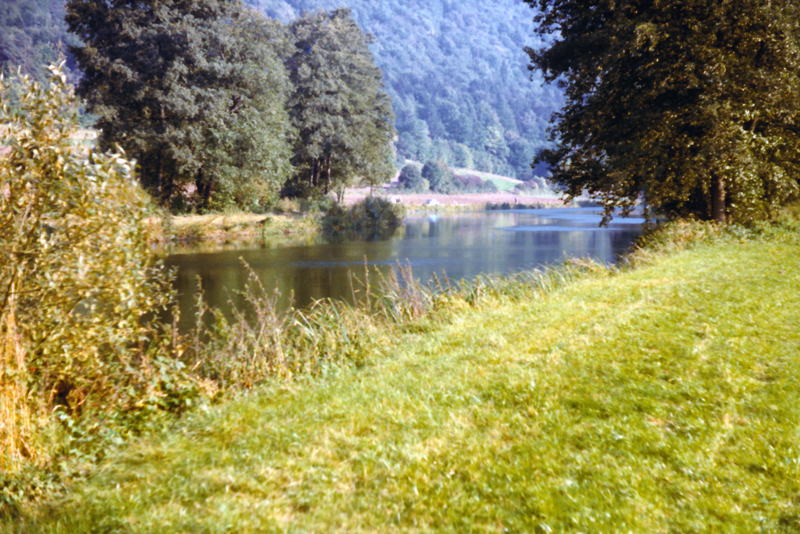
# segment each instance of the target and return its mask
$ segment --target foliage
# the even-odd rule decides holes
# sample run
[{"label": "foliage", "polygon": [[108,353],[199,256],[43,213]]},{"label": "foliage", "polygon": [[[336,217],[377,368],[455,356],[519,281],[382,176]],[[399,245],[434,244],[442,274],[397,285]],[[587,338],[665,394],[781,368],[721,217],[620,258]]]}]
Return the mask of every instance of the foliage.
[{"label": "foliage", "polygon": [[376,232],[383,236],[383,231],[393,231],[401,224],[404,217],[404,207],[381,197],[367,197],[346,209],[337,204],[333,205],[321,220],[323,230],[334,233],[345,231],[368,232],[372,235]]},{"label": "foliage", "polygon": [[501,203],[488,203],[484,206],[487,211],[507,210],[536,209],[541,209],[554,208],[553,204],[544,202],[525,203],[513,202],[515,203],[506,202]]},{"label": "foliage", "polygon": [[798,8],[795,2],[755,0],[712,2],[693,0],[600,2],[525,0],[537,10],[538,35],[555,39],[536,49],[527,49],[534,67],[544,72],[547,81],[558,81],[566,87],[568,103],[555,117],[551,134],[558,147],[544,150],[538,159],[551,165],[554,180],[571,199],[585,192],[602,200],[607,220],[617,206],[627,212],[641,195],[658,212],[673,215],[691,215],[706,219],[744,221],[765,216],[799,193],[797,153],[800,147],[797,125],[800,90],[800,50],[798,43]]},{"label": "foliage", "polygon": [[423,178],[427,180],[431,191],[438,193],[449,194],[454,193],[458,190],[460,183],[456,183],[457,181],[452,171],[443,160],[436,160],[434,161],[429,161],[423,166],[421,174]]},{"label": "foliage", "polygon": [[429,184],[422,176],[420,168],[415,164],[406,164],[401,170],[399,178],[399,183],[401,188],[408,191],[418,193],[428,190]]},{"label": "foliage", "polygon": [[286,63],[294,90],[288,104],[293,123],[298,132],[293,161],[300,171],[290,189],[306,196],[313,189],[325,194],[333,190],[341,191],[359,178],[372,186],[388,181],[394,173],[393,155],[391,151],[391,141],[395,134],[390,99],[383,89],[382,73],[374,64],[369,48],[372,36],[363,33],[345,8],[330,13],[322,12],[304,15],[289,26],[294,48]]},{"label": "foliage", "polygon": [[[558,88],[545,85],[537,72],[532,84],[525,68],[526,56],[520,49],[523,44],[540,45],[541,41],[532,37],[534,26],[525,6],[517,0],[494,0],[489,4],[475,0],[458,2],[385,0],[381,2],[356,0],[246,0],[249,5],[286,24],[306,13],[349,6],[357,25],[377,37],[371,47],[377,64],[384,72],[386,90],[392,99],[399,132],[397,146],[402,156],[419,161],[442,158],[451,166],[470,168],[528,179],[534,175],[545,176],[546,168],[530,169],[531,158],[520,159],[519,144],[529,154],[547,145],[545,131],[548,117],[562,104],[563,98]],[[59,48],[65,49],[71,66],[72,57],[64,45],[77,45],[77,40],[63,29],[64,0],[5,0],[8,24],[2,28],[3,17],[0,12],[0,58],[4,44],[12,50],[5,66],[13,70],[21,64],[24,72],[41,72],[40,66],[55,58]]]},{"label": "foliage", "polygon": [[473,174],[466,174],[464,175],[456,175],[456,180],[455,182],[459,191],[466,193],[496,193],[500,191],[496,183],[490,179],[484,180],[480,177]]},{"label": "foliage", "polygon": [[[477,0],[448,1],[392,0],[245,0],[251,5],[287,23],[305,13],[344,6],[350,8],[358,25],[376,36],[372,48],[377,65],[383,70],[387,89],[393,102],[398,132],[397,148],[402,156],[419,162],[442,158],[451,166],[472,168],[527,179],[531,177],[530,158],[522,162],[509,151],[513,142],[522,142],[530,153],[546,145],[545,127],[550,114],[561,106],[563,99],[559,89],[544,84],[540,75],[534,72],[532,84],[526,69],[526,57],[521,48],[524,44],[538,45],[543,42],[533,35],[532,17],[519,0],[494,0],[488,3]],[[543,177],[547,170],[539,168],[534,172]]]},{"label": "foliage", "polygon": [[315,212],[311,207],[305,208],[298,206],[296,201],[280,200],[271,214],[263,215],[248,213],[238,213],[191,215],[165,218],[161,220],[151,220],[150,226],[157,235],[157,239],[154,244],[160,245],[171,254],[180,254],[186,252],[210,252],[222,249],[265,246],[275,246],[280,244],[313,242],[320,237],[319,218],[312,216],[299,218],[292,216],[283,216],[282,213]]},{"label": "foliage", "polygon": [[423,166],[421,172],[417,164],[408,164],[402,169],[399,179],[400,188],[411,192],[418,193],[430,190],[436,193],[446,194],[463,193],[494,193],[499,191],[497,185],[490,179],[485,180],[474,174],[466,174],[456,175],[443,159],[429,161]]},{"label": "foliage", "polygon": [[[0,71],[14,72],[18,69],[30,74],[31,78],[45,84],[51,75],[45,66],[58,62],[60,58],[68,55],[67,46],[77,44],[75,37],[69,33],[63,19],[64,11],[64,0],[4,0],[3,8],[0,12]],[[70,62],[62,68],[70,81],[75,80],[74,65]]]},{"label": "foliage", "polygon": [[293,134],[284,106],[289,85],[277,54],[283,42],[282,29],[235,1],[214,0],[146,2],[68,0],[66,19],[70,29],[86,44],[71,48],[84,75],[78,91],[87,101],[89,110],[98,115],[99,143],[102,150],[118,144],[139,161],[138,174],[143,186],[165,205],[176,210],[191,208],[212,209],[234,206],[252,210],[265,210],[275,201],[278,190],[291,173],[289,143]]},{"label": "foliage", "polygon": [[133,413],[157,409],[180,410],[191,396],[194,382],[185,376],[179,363],[171,358],[170,340],[159,329],[156,315],[170,303],[169,278],[151,252],[145,219],[152,214],[148,197],[133,181],[130,162],[121,154],[84,153],[70,138],[78,128],[74,93],[59,68],[53,67],[53,77],[48,87],[23,77],[20,109],[11,115],[3,95],[0,117],[7,149],[0,157],[0,408],[0,470],[6,478],[31,464],[39,468],[48,463],[57,432],[54,416],[68,422],[118,412]]}]

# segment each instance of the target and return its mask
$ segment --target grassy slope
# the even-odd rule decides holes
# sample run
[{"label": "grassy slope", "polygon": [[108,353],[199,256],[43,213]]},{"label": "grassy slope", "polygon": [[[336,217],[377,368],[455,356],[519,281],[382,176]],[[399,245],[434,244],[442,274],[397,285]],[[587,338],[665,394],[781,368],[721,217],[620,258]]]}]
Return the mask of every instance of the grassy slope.
[{"label": "grassy slope", "polygon": [[620,275],[592,274],[544,297],[521,304],[492,301],[475,310],[453,312],[449,320],[406,334],[367,366],[328,377],[282,385],[194,416],[169,437],[141,442],[106,464],[101,472],[26,532],[378,532],[408,531],[615,532],[797,532],[800,528],[800,314],[798,242],[704,245]]}]

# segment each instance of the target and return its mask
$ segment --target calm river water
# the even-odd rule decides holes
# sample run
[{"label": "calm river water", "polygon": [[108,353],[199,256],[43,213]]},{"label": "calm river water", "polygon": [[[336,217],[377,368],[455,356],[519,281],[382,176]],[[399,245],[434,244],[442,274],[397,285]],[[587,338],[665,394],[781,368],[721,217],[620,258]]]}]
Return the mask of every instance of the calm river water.
[{"label": "calm river water", "polygon": [[415,278],[427,281],[435,274],[458,280],[486,273],[501,275],[561,262],[571,257],[589,257],[604,263],[613,263],[629,249],[634,239],[641,233],[643,220],[639,218],[616,219],[606,228],[597,227],[601,219],[597,208],[561,208],[555,209],[479,212],[442,216],[434,215],[409,217],[393,238],[380,241],[356,241],[278,248],[241,249],[209,253],[176,254],[168,257],[166,263],[177,268],[177,285],[183,322],[190,322],[198,276],[201,278],[207,301],[211,306],[226,309],[228,300],[238,301],[237,292],[243,289],[248,273],[241,263],[244,259],[269,291],[277,287],[281,294],[280,306],[288,307],[292,301],[295,307],[307,306],[316,299],[333,298],[352,300],[350,272],[363,278],[365,261],[371,271],[386,271],[400,263],[410,265]]}]

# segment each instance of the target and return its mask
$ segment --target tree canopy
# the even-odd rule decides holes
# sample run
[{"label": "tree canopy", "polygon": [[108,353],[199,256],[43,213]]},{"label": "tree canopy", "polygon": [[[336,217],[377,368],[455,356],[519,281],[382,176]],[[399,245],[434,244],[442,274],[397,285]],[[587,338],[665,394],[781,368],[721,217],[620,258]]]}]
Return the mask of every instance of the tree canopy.
[{"label": "tree canopy", "polygon": [[458,191],[458,186],[456,183],[456,179],[451,170],[443,160],[435,160],[426,162],[421,171],[421,175],[429,184],[430,190],[437,193],[450,194]]},{"label": "tree canopy", "polygon": [[138,161],[138,174],[144,186],[166,205],[173,207],[188,197],[200,209],[231,203],[251,210],[272,202],[291,171],[289,143],[293,134],[285,108],[288,89],[287,76],[278,56],[283,29],[234,0],[68,0],[66,22],[85,45],[71,48],[84,75],[77,90],[86,100],[90,111],[98,115],[99,143],[103,151],[116,143]]},{"label": "tree canopy", "polygon": [[[353,18],[363,30],[376,36],[371,47],[376,63],[383,71],[387,91],[392,99],[398,133],[396,147],[400,156],[422,162],[441,159],[454,166],[471,168],[528,179],[534,174],[529,159],[521,160],[512,156],[511,146],[530,154],[545,146],[547,119],[563,102],[561,90],[545,84],[540,74],[526,72],[527,57],[521,48],[525,44],[538,45],[531,13],[519,0],[303,0],[244,0],[269,15],[288,23],[306,13],[321,9],[331,10],[341,6],[351,9]],[[545,176],[546,168],[534,171]]]},{"label": "tree canopy", "polygon": [[[287,24],[306,13],[348,7],[357,26],[376,37],[370,46],[376,65],[383,71],[386,90],[392,100],[398,135],[395,144],[399,159],[408,158],[423,162],[441,158],[451,166],[472,168],[529,179],[546,174],[547,168],[530,169],[530,155],[547,144],[545,131],[549,115],[561,106],[564,97],[558,87],[546,85],[538,72],[533,73],[533,84],[526,71],[527,57],[520,47],[524,44],[540,46],[529,9],[517,0],[429,0],[242,0],[268,16]],[[80,42],[66,31],[62,20],[65,0],[7,0],[0,15],[0,63],[11,71],[23,64],[23,72],[41,72],[41,79],[47,78],[46,63],[56,58],[58,50]],[[114,0],[107,4],[122,5],[127,3]],[[68,65],[72,65],[73,57],[68,53]],[[75,83],[79,69],[73,69]],[[3,55],[4,47],[12,52]]]},{"label": "tree canopy", "polygon": [[798,103],[800,99],[800,50],[798,46],[798,9],[792,0],[616,0],[524,0],[537,10],[538,35],[553,39],[548,45],[528,50],[534,69],[542,70],[547,81],[560,83],[566,90],[567,105],[554,116],[551,132],[556,147],[542,151],[537,158],[551,165],[554,180],[571,198],[586,192],[602,201],[607,219],[617,207],[629,210],[642,195],[653,209],[668,214],[691,215],[706,219],[742,221],[762,216],[798,194],[800,139],[798,128]]},{"label": "tree canopy", "polygon": [[399,177],[399,185],[406,190],[417,193],[425,191],[429,188],[429,184],[422,176],[421,171],[418,165],[412,163],[404,166],[401,170]]},{"label": "tree canopy", "polygon": [[300,191],[316,189],[323,193],[333,190],[340,190],[359,177],[373,185],[388,181],[394,173],[391,143],[395,133],[391,102],[383,87],[381,70],[375,66],[369,46],[373,38],[358,27],[346,8],[330,12],[319,11],[299,18],[288,27],[295,47],[286,62],[293,88],[289,103],[289,111],[298,135],[293,161],[299,172],[295,185]]}]

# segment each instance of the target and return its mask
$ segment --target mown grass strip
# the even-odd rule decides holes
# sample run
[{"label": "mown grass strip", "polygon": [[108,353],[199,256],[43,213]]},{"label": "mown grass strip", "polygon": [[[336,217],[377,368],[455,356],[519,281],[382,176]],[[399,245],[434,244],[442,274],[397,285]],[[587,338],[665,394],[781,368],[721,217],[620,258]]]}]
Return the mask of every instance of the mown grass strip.
[{"label": "mown grass strip", "polygon": [[634,271],[590,274],[544,296],[519,304],[506,299],[485,299],[479,307],[450,313],[446,324],[431,321],[398,338],[365,367],[341,370],[335,375],[274,384],[255,394],[191,416],[167,436],[144,440],[106,462],[101,472],[50,508],[30,514],[25,532],[478,532],[795,532],[800,530],[800,315],[798,239],[770,241],[722,241],[653,260]]}]

